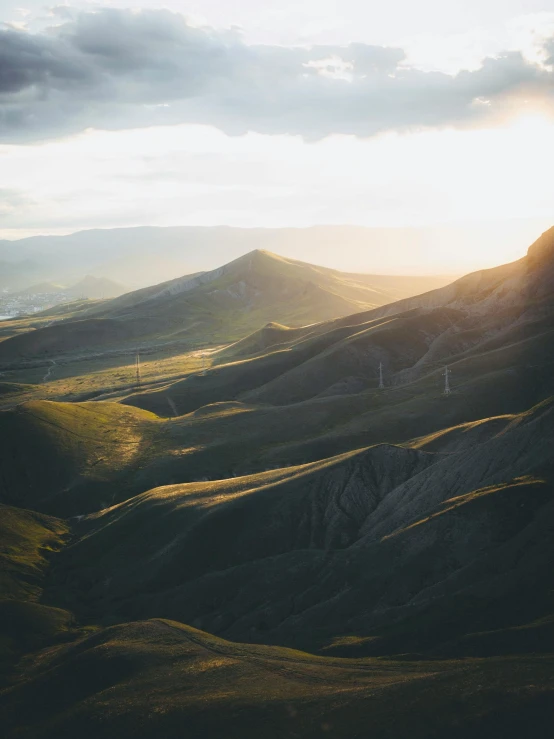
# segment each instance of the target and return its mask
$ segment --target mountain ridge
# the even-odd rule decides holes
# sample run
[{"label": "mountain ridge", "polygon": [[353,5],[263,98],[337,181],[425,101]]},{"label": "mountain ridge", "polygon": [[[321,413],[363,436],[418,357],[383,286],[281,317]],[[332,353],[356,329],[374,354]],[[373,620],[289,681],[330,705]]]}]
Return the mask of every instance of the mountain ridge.
[{"label": "mountain ridge", "polygon": [[[206,344],[207,337],[214,343],[239,339],[270,321],[302,326],[384,304],[395,298],[394,278],[365,275],[352,275],[277,256],[265,250],[255,250],[209,272],[184,276],[159,285],[124,294],[120,297],[91,306],[84,305],[73,315],[30,333],[8,338],[0,343],[0,361],[32,356],[38,345],[41,352],[63,352],[70,346],[77,348],[112,346],[116,343],[124,343],[133,348],[139,341],[148,345],[161,344],[179,333],[182,342]],[[408,289],[407,283],[401,281],[400,292]],[[102,331],[97,331],[99,320],[104,322]],[[379,286],[380,280],[386,284],[386,289]]]}]

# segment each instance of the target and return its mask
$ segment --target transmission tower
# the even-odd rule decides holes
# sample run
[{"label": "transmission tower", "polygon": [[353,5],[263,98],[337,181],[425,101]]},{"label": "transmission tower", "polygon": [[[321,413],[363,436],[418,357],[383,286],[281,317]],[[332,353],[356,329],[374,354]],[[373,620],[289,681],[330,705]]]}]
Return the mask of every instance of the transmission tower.
[{"label": "transmission tower", "polygon": [[382,390],[386,387],[384,385],[383,374],[383,366],[382,362],[380,362],[379,367],[379,389]]},{"label": "transmission tower", "polygon": [[443,374],[445,378],[444,396],[445,395],[451,395],[450,378],[451,372],[448,367],[445,367]]},{"label": "transmission tower", "polygon": [[136,384],[137,388],[140,388],[141,383],[140,364],[140,356],[138,351],[136,354],[135,362],[136,376]]},{"label": "transmission tower", "polygon": [[205,348],[202,352],[202,376],[205,376],[206,374],[206,352]]}]

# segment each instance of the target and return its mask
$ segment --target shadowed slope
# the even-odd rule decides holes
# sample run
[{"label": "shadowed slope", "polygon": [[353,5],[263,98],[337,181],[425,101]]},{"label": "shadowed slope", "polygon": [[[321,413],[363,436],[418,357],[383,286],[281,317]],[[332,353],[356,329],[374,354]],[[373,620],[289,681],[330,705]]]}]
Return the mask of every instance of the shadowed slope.
[{"label": "shadowed slope", "polygon": [[79,525],[80,541],[64,552],[57,578],[68,578],[85,595],[81,605],[85,612],[98,604],[125,619],[163,614],[233,638],[298,644],[311,649],[340,634],[351,632],[375,637],[369,644],[376,654],[436,647],[471,632],[523,624],[549,614],[552,558],[550,535],[554,524],[553,471],[549,451],[554,443],[552,408],[548,403],[516,418],[487,441],[444,456],[382,445],[315,464],[232,480],[160,488],[87,518]]},{"label": "shadowed slope", "polygon": [[[128,735],[145,739],[183,737],[183,727],[191,739],[218,739],[223,736],[241,739],[296,737],[311,739],[329,734],[338,739],[350,739],[361,731],[379,739],[413,736],[417,739],[465,739],[469,734],[479,739],[504,739],[525,733],[537,739],[547,739],[552,692],[552,660],[548,658],[473,660],[463,664],[452,662],[414,662],[326,659],[286,649],[231,643],[171,621],[159,620],[115,626],[73,645],[48,652],[28,672],[26,682],[6,693],[0,705],[9,737],[41,739],[70,736],[116,738]],[[14,719],[20,727],[12,735]]]},{"label": "shadowed slope", "polygon": [[70,612],[41,603],[45,577],[49,568],[52,554],[60,550],[67,540],[68,528],[64,521],[26,510],[0,505],[0,687],[10,675],[16,662],[23,652],[39,648],[67,631],[72,618]]},{"label": "shadowed slope", "polygon": [[77,404],[36,401],[0,413],[0,434],[3,440],[0,450],[0,500],[11,504],[35,508],[63,515],[81,513],[81,507],[89,511],[92,499],[94,509],[102,502],[108,504],[128,472],[134,469],[137,462],[148,457],[150,446],[158,430],[157,419],[144,411],[127,408],[118,404],[81,403]]},{"label": "shadowed slope", "polygon": [[[119,551],[119,570],[110,577],[109,592],[122,594],[134,591],[140,581],[142,588],[166,586],[195,578],[213,570],[224,569],[293,550],[345,548],[357,539],[359,526],[387,493],[434,461],[431,454],[384,445],[299,467],[287,468],[234,479],[166,487],[145,493],[113,508],[88,517],[77,527],[83,539],[72,548],[69,555],[71,566],[94,572],[98,569],[110,570],[114,551]],[[127,554],[134,549],[141,550],[141,557],[135,562]],[[105,578],[93,573],[93,581]],[[102,584],[104,598],[109,593]]]},{"label": "shadowed slope", "polygon": [[24,600],[37,600],[40,595],[43,572],[47,566],[46,553],[60,549],[68,530],[66,524],[60,520],[31,511],[7,506],[0,504],[0,540],[1,544],[0,557],[0,597]]}]

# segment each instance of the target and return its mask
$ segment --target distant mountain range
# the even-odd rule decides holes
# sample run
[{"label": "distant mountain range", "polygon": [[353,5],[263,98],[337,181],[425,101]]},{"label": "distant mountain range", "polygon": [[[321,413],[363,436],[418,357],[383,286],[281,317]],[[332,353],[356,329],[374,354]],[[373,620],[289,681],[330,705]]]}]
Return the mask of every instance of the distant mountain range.
[{"label": "distant mountain range", "polygon": [[[34,282],[74,283],[89,273],[135,287],[147,286],[183,275],[211,270],[256,249],[266,250],[310,262],[324,261],[330,266],[349,264],[358,272],[413,274],[437,273],[437,265],[446,264],[440,257],[458,246],[463,254],[463,243],[475,245],[474,232],[445,227],[436,229],[376,229],[353,226],[316,226],[308,228],[247,229],[223,227],[147,227],[89,230],[63,236],[36,236],[14,241],[0,241],[0,289],[19,290]],[[444,273],[449,274],[452,268],[444,267]]]}]

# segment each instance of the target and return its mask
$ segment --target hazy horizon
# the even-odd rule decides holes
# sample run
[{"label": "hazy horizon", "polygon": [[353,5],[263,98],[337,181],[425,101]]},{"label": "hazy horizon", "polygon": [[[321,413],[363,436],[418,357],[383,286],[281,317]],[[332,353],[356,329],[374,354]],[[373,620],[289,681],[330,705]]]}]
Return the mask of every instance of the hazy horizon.
[{"label": "hazy horizon", "polygon": [[[546,219],[525,220],[469,224],[442,224],[435,227],[403,228],[373,228],[350,224],[318,224],[302,227],[234,227],[223,224],[214,226],[130,226],[113,229],[95,228],[55,234],[35,234],[15,240],[0,239],[0,261],[17,263],[50,255],[59,259],[71,245],[76,250],[72,257],[73,261],[83,259],[83,270],[72,270],[72,280],[96,271],[87,261],[99,250],[106,255],[107,262],[97,269],[99,275],[137,286],[151,284],[194,272],[215,269],[257,248],[285,257],[345,272],[381,275],[443,276],[455,279],[470,272],[497,266],[523,257],[529,246],[554,223]],[[162,263],[154,271],[151,260],[141,267],[140,259],[146,256],[152,242]],[[129,280],[124,280],[127,268],[134,276]],[[109,267],[110,260],[116,259],[112,274]],[[58,279],[55,271],[46,279]],[[467,243],[474,247],[468,252]]]},{"label": "hazy horizon", "polygon": [[[319,224],[348,225],[389,230],[416,229],[415,234],[449,231],[453,242],[439,244],[432,235],[416,244],[417,258],[394,269],[459,273],[514,260],[554,219],[554,209],[547,175],[554,167],[554,9],[537,0],[443,3],[425,0],[416,7],[404,0],[388,5],[349,0],[339,8],[334,2],[271,2],[198,0],[184,5],[173,0],[116,0],[98,5],[80,0],[46,10],[41,2],[5,0],[0,17],[0,239],[18,239],[37,234],[74,233],[82,230],[145,226],[226,226],[244,228],[305,228]],[[331,256],[324,247],[295,257],[344,270],[391,272],[383,253],[383,267],[363,253]]]}]

